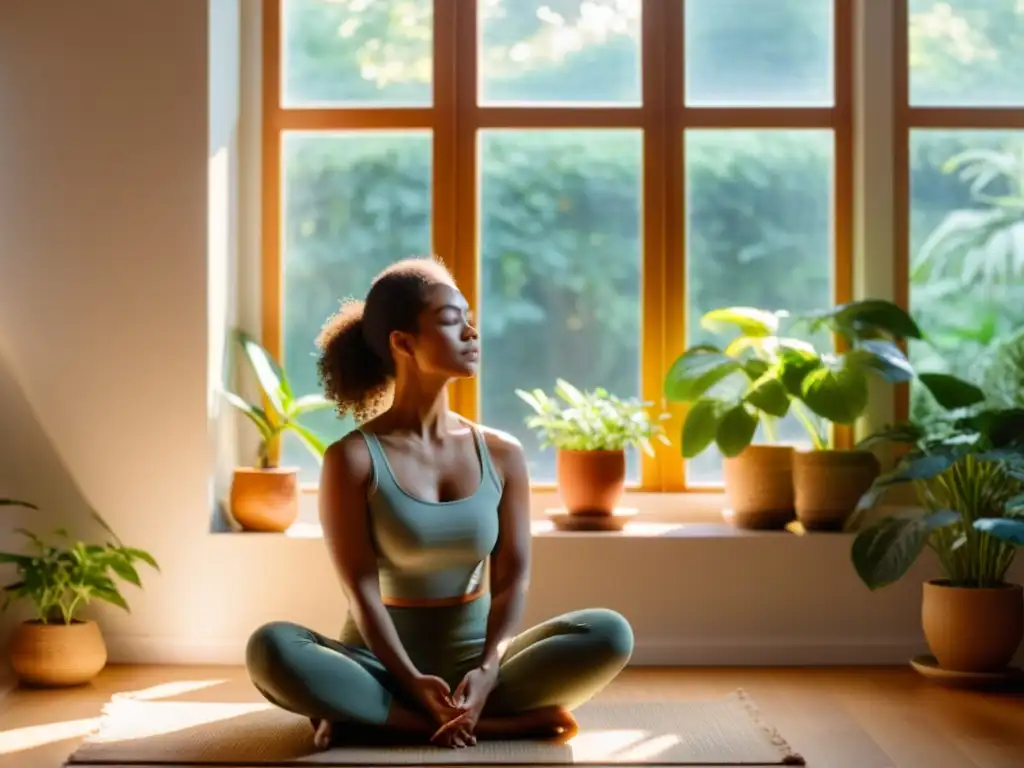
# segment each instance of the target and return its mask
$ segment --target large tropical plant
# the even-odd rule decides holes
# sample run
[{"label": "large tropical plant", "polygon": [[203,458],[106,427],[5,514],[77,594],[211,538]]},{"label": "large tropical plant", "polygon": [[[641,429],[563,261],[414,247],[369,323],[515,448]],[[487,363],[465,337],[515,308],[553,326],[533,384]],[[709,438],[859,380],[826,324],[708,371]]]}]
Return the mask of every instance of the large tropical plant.
[{"label": "large tropical plant", "polygon": [[[721,308],[706,313],[701,319],[701,327],[716,334],[731,331],[737,334],[724,348],[710,344],[693,345],[676,360],[666,378],[664,387],[667,400],[691,404],[683,425],[682,452],[685,458],[694,458],[715,442],[724,456],[735,456],[748,446],[761,422],[770,441],[775,441],[777,420],[791,413],[801,423],[816,450],[829,448],[828,424],[850,424],[858,420],[868,406],[869,378],[873,375],[893,384],[914,379],[915,372],[899,344],[908,338],[921,338],[921,331],[910,315],[890,301],[862,300],[803,315],[745,307]],[[944,374],[926,373],[917,376],[941,403],[956,408],[974,403],[974,390],[965,390],[958,379]],[[803,332],[808,338],[826,331],[844,340],[845,352],[822,351],[795,334]]]},{"label": "large tropical plant", "polygon": [[[1024,514],[1024,408],[988,409],[964,415],[952,415],[929,424],[909,422],[885,428],[864,441],[865,446],[881,441],[902,445],[907,451],[894,470],[879,477],[862,499],[847,528],[856,532],[851,551],[852,562],[861,580],[872,590],[891,584],[904,576],[926,547],[935,552],[944,575],[954,587],[987,587],[1001,585],[1016,553],[1012,544],[991,534],[999,532],[1010,538],[1017,526],[1006,526]],[[868,513],[893,487],[907,484],[915,489],[921,508],[867,522]]]},{"label": "large tropical plant", "polygon": [[537,431],[544,447],[552,446],[561,450],[590,451],[613,451],[635,446],[653,456],[652,440],[656,439],[668,445],[669,441],[660,422],[669,416],[665,414],[653,419],[648,410],[651,404],[636,398],[621,398],[600,387],[592,390],[582,390],[562,379],[557,379],[553,397],[540,389],[529,391],[517,389],[516,393],[533,411],[526,419],[526,426]]},{"label": "large tropical plant", "polygon": [[[14,564],[16,579],[2,588],[5,594],[0,611],[6,611],[10,605],[20,600],[27,600],[34,605],[37,622],[48,624],[72,624],[81,610],[96,600],[107,602],[127,611],[131,611],[115,579],[115,577],[141,587],[141,580],[135,564],[142,562],[159,571],[157,561],[147,551],[125,546],[97,512],[90,510],[91,515],[111,537],[102,544],[88,543],[75,539],[63,528],[56,529],[49,541],[26,529],[18,528],[14,531],[25,537],[30,547],[28,552],[18,553],[0,552],[0,563]],[[15,506],[36,510],[36,504],[12,499],[0,499],[0,506]]]},{"label": "large tropical plant", "polygon": [[267,350],[245,331],[236,328],[233,334],[258,383],[265,405],[253,404],[235,392],[226,391],[222,393],[226,400],[249,418],[259,432],[258,466],[263,469],[276,467],[279,444],[285,433],[292,432],[317,460],[321,461],[326,448],[325,440],[300,422],[300,418],[310,413],[332,407],[332,402],[318,394],[295,395],[284,370]]},{"label": "large tropical plant", "polygon": [[950,212],[932,232],[915,254],[911,266],[911,280],[933,283],[948,280],[948,289],[979,285],[983,287],[1019,283],[1024,276],[1024,151],[1024,145],[1007,152],[983,147],[963,151],[947,160],[942,169],[946,174],[958,173],[967,184],[974,206]]}]

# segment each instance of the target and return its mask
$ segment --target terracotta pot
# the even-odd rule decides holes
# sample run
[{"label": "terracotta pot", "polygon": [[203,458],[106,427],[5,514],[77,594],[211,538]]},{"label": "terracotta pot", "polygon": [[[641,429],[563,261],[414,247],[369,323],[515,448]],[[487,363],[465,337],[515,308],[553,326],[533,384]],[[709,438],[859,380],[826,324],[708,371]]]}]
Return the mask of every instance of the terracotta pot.
[{"label": "terracotta pot", "polygon": [[273,468],[269,469],[247,468],[236,468],[230,492],[230,509],[232,517],[247,531],[280,533],[286,531],[298,517],[300,492],[297,468]]},{"label": "terracotta pot", "polygon": [[795,510],[797,518],[806,530],[819,531],[840,531],[862,496],[869,488],[880,472],[880,464],[875,455],[868,451],[814,450],[794,452],[793,461],[793,476],[795,495]]},{"label": "terracotta pot", "polygon": [[583,451],[559,450],[556,459],[556,466],[558,486],[563,505],[568,513],[576,515],[612,515],[624,492],[626,475],[626,464],[625,451]]},{"label": "terracotta pot", "polygon": [[90,681],[105,667],[107,660],[107,651],[101,631],[94,621],[76,621],[71,624],[43,624],[37,621],[26,621],[16,627],[9,648],[10,661],[17,678],[28,686],[63,687],[81,685]]},{"label": "terracotta pot", "polygon": [[724,458],[724,472],[725,490],[733,515],[733,523],[738,527],[748,529],[780,529],[795,518],[792,465],[794,449],[788,446],[760,445],[750,445],[737,456]]},{"label": "terracotta pot", "polygon": [[1004,669],[1012,660],[1024,636],[1024,596],[1021,585],[1012,584],[991,588],[950,587],[948,580],[933,580],[925,583],[923,588],[922,617],[923,630],[929,647],[942,669],[961,672],[995,672]]}]

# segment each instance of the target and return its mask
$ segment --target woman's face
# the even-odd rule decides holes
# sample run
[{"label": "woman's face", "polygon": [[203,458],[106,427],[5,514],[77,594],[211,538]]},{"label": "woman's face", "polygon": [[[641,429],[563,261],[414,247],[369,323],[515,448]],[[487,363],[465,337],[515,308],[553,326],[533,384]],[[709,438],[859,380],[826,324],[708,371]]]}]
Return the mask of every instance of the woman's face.
[{"label": "woman's face", "polygon": [[416,367],[421,373],[448,378],[465,378],[475,376],[478,370],[480,355],[479,339],[472,314],[465,299],[457,288],[449,284],[435,284],[427,289],[424,296],[425,305],[419,316],[419,332],[414,336],[407,337],[409,342],[408,347]]}]

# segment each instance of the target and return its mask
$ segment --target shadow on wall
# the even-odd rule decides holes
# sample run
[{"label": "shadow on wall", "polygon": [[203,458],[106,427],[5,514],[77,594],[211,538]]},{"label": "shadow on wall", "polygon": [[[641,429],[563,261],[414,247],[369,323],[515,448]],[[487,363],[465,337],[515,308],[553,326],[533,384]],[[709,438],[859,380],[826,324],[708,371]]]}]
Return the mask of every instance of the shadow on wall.
[{"label": "shadow on wall", "polygon": [[[0,496],[25,500],[38,505],[39,512],[10,506],[0,510],[0,551],[22,551],[26,540],[14,530],[20,526],[39,533],[49,532],[58,527],[66,527],[73,536],[84,539],[105,536],[104,530],[89,515],[90,506],[52,441],[45,432],[0,343]],[[31,607],[21,602],[0,615],[0,648],[6,648],[12,628],[30,614]],[[8,566],[1,566],[0,585],[7,583]],[[0,664],[7,665],[6,654],[2,654]]]}]

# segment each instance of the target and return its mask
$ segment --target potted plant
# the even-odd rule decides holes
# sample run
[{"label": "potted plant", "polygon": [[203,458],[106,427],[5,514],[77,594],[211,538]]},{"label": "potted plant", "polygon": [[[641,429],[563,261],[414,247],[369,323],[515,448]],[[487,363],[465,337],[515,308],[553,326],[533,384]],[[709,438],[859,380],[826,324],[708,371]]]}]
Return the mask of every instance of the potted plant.
[{"label": "potted plant", "polygon": [[[898,443],[909,449],[894,470],[879,477],[865,495],[848,527],[856,533],[850,554],[858,576],[872,591],[901,579],[927,546],[936,554],[943,576],[924,582],[921,619],[926,641],[939,666],[944,670],[972,673],[1000,672],[1012,660],[1024,634],[1024,608],[1021,585],[1007,583],[1006,574],[1015,557],[1014,540],[1024,489],[1024,409],[991,409],[923,425],[911,422],[884,429],[870,438]],[[916,491],[921,507],[909,513],[890,514],[866,523],[867,512],[894,486],[909,483]]]},{"label": "potted plant", "polygon": [[[135,564],[142,562],[160,570],[153,556],[142,550],[125,546],[95,511],[93,516],[113,538],[101,545],[74,540],[63,528],[53,532],[59,543],[49,543],[30,531],[17,529],[30,542],[31,550],[26,553],[0,553],[0,563],[14,564],[17,575],[15,581],[3,587],[5,598],[0,610],[6,611],[14,601],[29,600],[35,608],[35,618],[24,621],[16,627],[9,648],[10,661],[18,680],[29,685],[55,687],[85,684],[101,671],[107,663],[107,651],[100,628],[94,620],[79,618],[80,612],[94,600],[101,600],[128,611],[129,607],[114,578],[142,586]],[[36,510],[32,503],[0,498],[0,506],[18,506]]]},{"label": "potted plant", "polygon": [[[869,403],[869,378],[876,377],[889,384],[906,383],[916,378],[943,408],[951,410],[975,405],[981,393],[974,387],[946,374],[929,372],[916,373],[900,346],[908,339],[922,339],[922,332],[910,315],[890,301],[871,299],[845,303],[831,309],[806,315],[797,322],[806,322],[808,333],[812,335],[824,330],[839,340],[845,350],[842,354],[807,352],[794,347],[783,350],[783,355],[790,358],[793,373],[787,384],[793,398],[819,419],[818,424],[851,426],[863,415]],[[875,454],[863,445],[850,449],[837,449],[834,444],[834,430],[822,430],[813,440],[813,450],[796,450],[793,463],[796,516],[807,530],[841,530],[863,496],[880,473],[880,464]]]},{"label": "potted plant", "polygon": [[[862,416],[868,404],[869,378],[873,375],[893,384],[914,378],[914,371],[897,343],[922,335],[911,317],[896,305],[885,300],[861,300],[801,316],[744,307],[716,309],[702,316],[701,325],[712,332],[739,331],[724,349],[709,344],[695,345],[677,359],[665,380],[665,392],[669,400],[691,403],[684,421],[682,446],[684,458],[693,458],[714,443],[723,455],[726,490],[737,526],[752,528],[781,528],[795,517],[809,530],[839,530],[880,470],[876,456],[866,449],[837,450],[831,425],[850,425]],[[777,421],[791,413],[807,433],[811,450],[777,444]],[[847,350],[841,353],[819,351],[812,344],[792,334],[803,328],[810,337],[824,330],[839,336]],[[951,388],[944,374],[930,374],[921,380],[944,396]],[[764,426],[770,445],[751,445],[759,422]]]},{"label": "potted plant", "polygon": [[260,433],[256,465],[251,467],[235,467],[230,492],[230,514],[243,530],[263,532],[284,532],[293,524],[299,513],[299,469],[279,466],[280,443],[285,433],[292,432],[320,463],[326,447],[323,439],[300,422],[301,416],[331,407],[331,402],[317,393],[295,397],[285,372],[271,355],[245,331],[235,330],[234,336],[245,356],[261,390],[265,407],[251,403],[237,393],[226,391],[222,393],[226,400],[249,418]]},{"label": "potted plant", "polygon": [[530,392],[519,389],[515,392],[534,412],[526,418],[527,427],[538,430],[544,448],[552,446],[556,449],[556,474],[559,493],[569,516],[611,517],[624,492],[626,475],[626,448],[638,447],[653,456],[652,440],[657,439],[666,444],[668,440],[659,421],[668,416],[653,420],[646,409],[651,405],[636,398],[622,399],[602,388],[582,391],[565,380],[557,379],[553,398],[538,388]]}]

